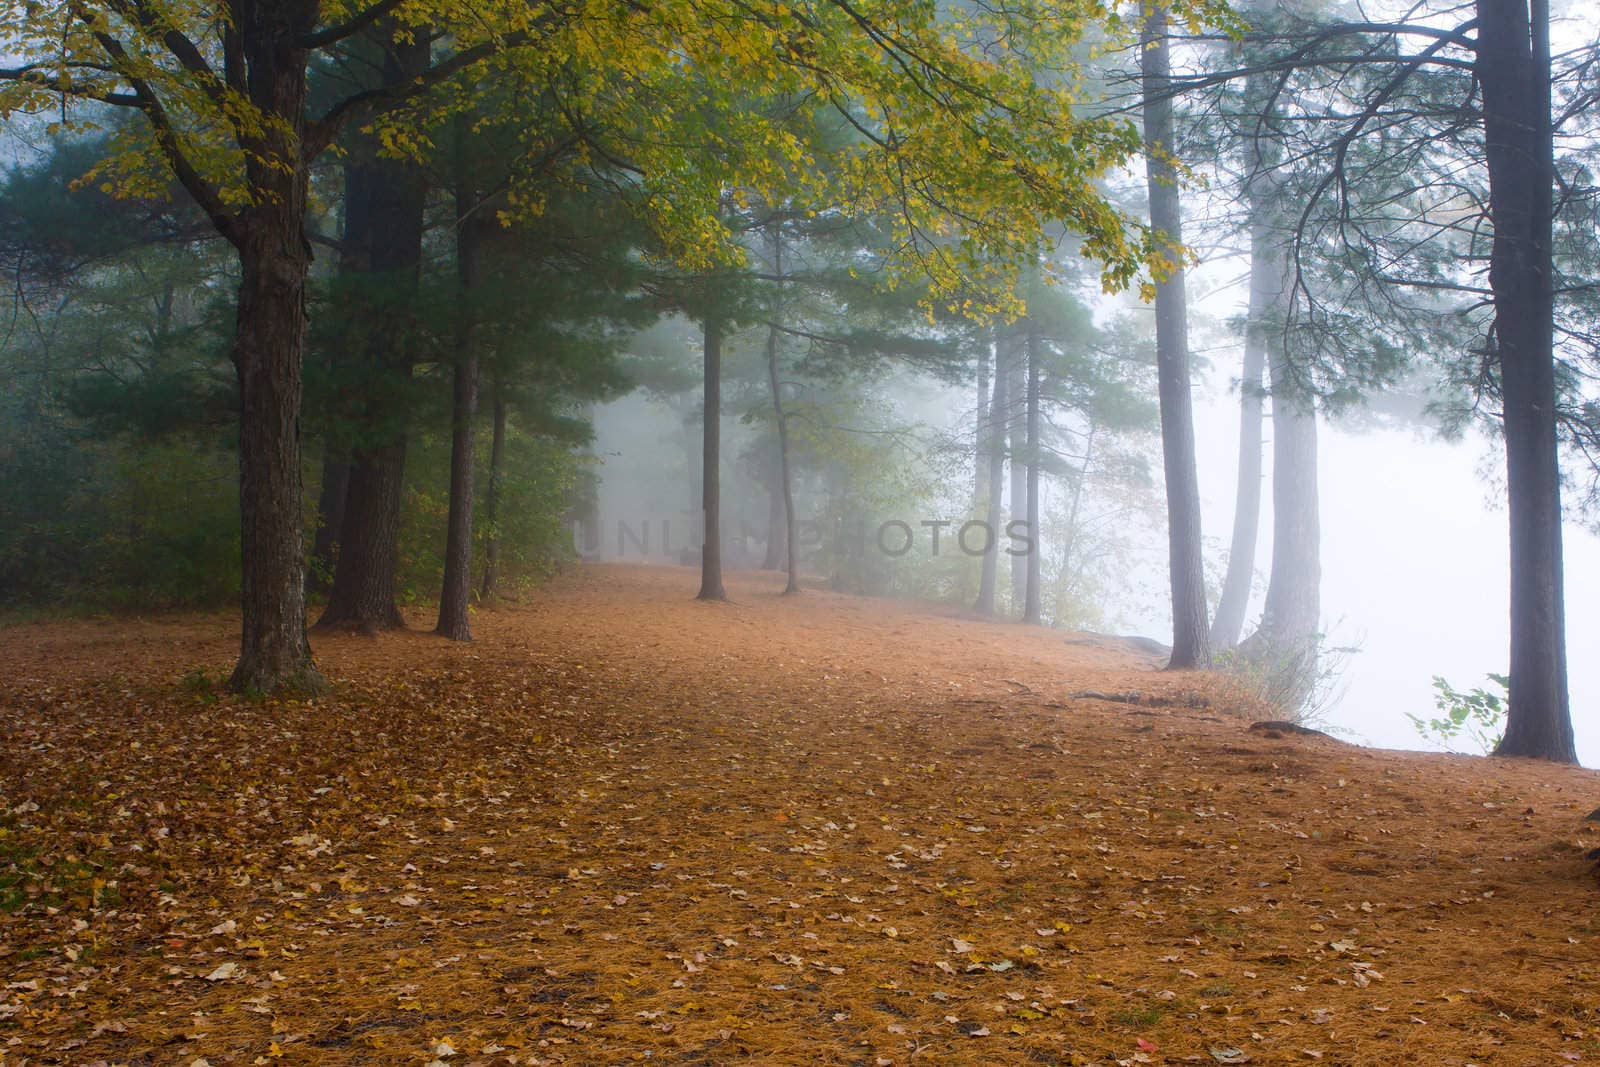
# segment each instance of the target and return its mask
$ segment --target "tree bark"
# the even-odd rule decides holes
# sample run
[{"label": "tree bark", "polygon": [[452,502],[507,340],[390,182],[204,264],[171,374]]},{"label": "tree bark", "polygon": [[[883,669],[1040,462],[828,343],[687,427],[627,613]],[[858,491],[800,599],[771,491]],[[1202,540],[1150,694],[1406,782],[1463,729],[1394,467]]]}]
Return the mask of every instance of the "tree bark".
[{"label": "tree bark", "polygon": [[[306,633],[299,421],[306,322],[305,294],[310,255],[303,231],[304,198],[270,209],[261,209],[240,236],[241,281],[232,354],[240,389],[241,417],[239,438],[243,626],[240,658],[228,684],[233,691],[268,694],[277,692],[320,693],[327,687],[314,665]],[[303,172],[285,190],[305,195]]]},{"label": "tree bark", "polygon": [[309,172],[300,148],[307,94],[306,51],[296,41],[314,16],[308,4],[285,4],[253,13],[239,35],[250,80],[250,101],[267,115],[287,119],[285,125],[268,124],[245,155],[247,178],[263,194],[222,230],[238,251],[241,269],[232,357],[240,389],[241,653],[228,685],[234,692],[318,694],[328,687],[315,666],[306,633],[300,422],[306,327],[306,287],[312,253],[305,229]]},{"label": "tree bark", "polygon": [[1076,477],[1062,545],[1060,570],[1057,577],[1055,593],[1055,605],[1052,626],[1061,627],[1068,614],[1067,596],[1071,589],[1074,554],[1080,535],[1078,524],[1084,493],[1092,470],[1095,457],[1094,447],[1098,428],[1091,422],[1084,436],[1084,455]]},{"label": "tree bark", "polygon": [[[1026,381],[1027,369],[1026,354],[1014,352],[1007,364],[1007,382],[1004,418],[1009,446],[1009,513],[1012,521],[1027,520],[1026,444]],[[1020,616],[1025,601],[1027,573],[1025,560],[1016,556],[1010,556],[1011,609]]]},{"label": "tree bark", "polygon": [[1273,448],[1273,550],[1267,591],[1259,630],[1241,646],[1246,655],[1269,672],[1281,702],[1299,708],[1315,690],[1320,626],[1320,533],[1317,466],[1317,431],[1314,404],[1287,366],[1281,352],[1271,360]]},{"label": "tree bark", "polygon": [[1171,273],[1158,282],[1155,302],[1159,400],[1168,519],[1170,572],[1174,636],[1169,669],[1204,668],[1210,663],[1209,632],[1203,570],[1200,503],[1195,449],[1187,333],[1180,198],[1176,172],[1168,156],[1174,142],[1172,102],[1167,94],[1170,78],[1168,15],[1164,6],[1152,7],[1142,27],[1141,56],[1144,94],[1144,132],[1151,226],[1174,249]]},{"label": "tree bark", "polygon": [[720,493],[721,344],[723,324],[714,314],[708,314],[703,324],[704,374],[704,415],[702,461],[702,502],[704,521],[702,552],[702,579],[698,599],[719,601],[726,600],[721,571]]},{"label": "tree bark", "polygon": [[1026,558],[1026,584],[1022,615],[1023,623],[1038,624],[1041,620],[1041,579],[1042,541],[1040,521],[1040,459],[1041,455],[1040,424],[1040,342],[1037,325],[1030,316],[1027,337],[1026,436],[1027,453],[1026,482],[1027,501],[1026,510],[1031,546]]},{"label": "tree bark", "polygon": [[[1274,105],[1276,82],[1271,75],[1251,74],[1245,81],[1245,99],[1262,111],[1247,140],[1245,196],[1248,205],[1251,248],[1248,306],[1240,384],[1240,427],[1235,508],[1227,569],[1210,633],[1212,648],[1219,651],[1237,646],[1247,617],[1254,579],[1262,493],[1263,406],[1262,391],[1268,352],[1274,341],[1273,327],[1282,330],[1281,313],[1288,287],[1283,260],[1275,255],[1271,209],[1280,206],[1259,196],[1263,183],[1275,183],[1275,169],[1281,157],[1281,144],[1266,124],[1277,115]],[[1254,8],[1270,15],[1269,6],[1257,4]]]},{"label": "tree bark", "polygon": [[991,353],[992,343],[987,339],[979,348],[977,367],[977,386],[974,443],[974,481],[973,514],[979,514],[985,509],[988,496],[988,477],[989,459],[987,446],[990,394]]},{"label": "tree bark", "polygon": [[784,562],[787,578],[784,594],[798,594],[801,590],[798,574],[797,535],[797,523],[795,514],[787,417],[783,409],[777,359],[777,327],[769,330],[768,355],[769,373],[779,441],[779,481],[781,493],[783,524],[781,537],[784,549]]},{"label": "tree bark", "polygon": [[775,441],[767,472],[768,503],[767,540],[762,565],[762,570],[780,570],[784,568],[786,536],[786,515],[781,481],[780,462]]},{"label": "tree bark", "polygon": [[493,425],[487,487],[484,506],[485,538],[485,563],[480,592],[480,600],[486,601],[497,594],[499,577],[500,537],[498,525],[502,488],[502,476],[507,414],[504,393],[497,374],[493,379]]},{"label": "tree bark", "polygon": [[313,557],[317,562],[316,568],[309,577],[308,584],[314,590],[325,591],[337,556],[338,534],[343,519],[350,472],[349,453],[341,444],[325,443],[318,503],[318,525],[313,545]]},{"label": "tree bark", "polygon": [[1249,310],[1245,333],[1240,389],[1240,426],[1236,498],[1227,570],[1211,632],[1214,649],[1230,649],[1238,643],[1243,630],[1253,584],[1262,495],[1263,409],[1262,393],[1267,341],[1262,320],[1276,295],[1265,291],[1270,287],[1282,288],[1282,276],[1269,281],[1270,271],[1263,244],[1259,243],[1253,228]]},{"label": "tree bark", "polygon": [[457,310],[453,383],[451,464],[445,559],[436,634],[455,640],[471,641],[469,606],[471,594],[472,523],[475,463],[474,420],[477,412],[478,360],[474,336],[473,293],[478,278],[482,236],[479,223],[470,215],[477,202],[465,186],[464,166],[458,159],[456,202],[457,269],[460,304]]},{"label": "tree bark", "polygon": [[988,531],[988,546],[981,559],[980,586],[974,610],[981,615],[991,617],[995,614],[996,591],[998,582],[998,564],[1002,534],[1000,529],[1006,452],[1004,432],[999,414],[1003,408],[1005,384],[1008,376],[1005,366],[1004,352],[997,336],[995,347],[992,393],[983,446],[987,453],[987,497],[984,521]]},{"label": "tree bark", "polygon": [[[422,169],[411,161],[380,157],[377,146],[363,138],[345,167],[346,197],[345,270],[360,275],[371,318],[362,355],[365,374],[364,407],[352,453],[350,480],[332,589],[318,627],[347,627],[367,632],[404,626],[395,595],[408,414],[405,410],[413,363],[403,315],[419,280],[427,184]],[[375,31],[382,43],[382,86],[402,85],[427,67],[430,47],[425,33],[408,42],[394,41],[385,32]]]},{"label": "tree bark", "polygon": [[[1291,276],[1288,239],[1273,220],[1284,194],[1275,173],[1262,173],[1252,184],[1249,203],[1252,216],[1252,303],[1259,288],[1266,310],[1249,324],[1267,352],[1272,405],[1273,478],[1272,482],[1273,540],[1268,586],[1259,630],[1240,647],[1246,656],[1265,670],[1278,700],[1288,709],[1301,709],[1316,690],[1320,633],[1320,533],[1316,411],[1313,395],[1293,366],[1283,343]],[[1259,286],[1255,277],[1258,259],[1261,275]]]},{"label": "tree bark", "polygon": [[[784,595],[798,594],[801,590],[798,574],[797,551],[797,520],[795,515],[787,418],[783,405],[778,359],[779,349],[779,326],[775,322],[769,329],[767,344],[767,357],[769,381],[779,443],[779,473],[783,499],[785,558],[787,578]],[[783,249],[781,233],[773,230],[773,272],[781,278],[783,270]]]},{"label": "tree bark", "polygon": [[1477,74],[1482,88],[1493,239],[1490,280],[1495,312],[1493,341],[1499,364],[1507,464],[1507,492],[1510,533],[1510,681],[1506,732],[1495,753],[1576,763],[1566,672],[1563,557],[1553,340],[1554,306],[1552,248],[1554,178],[1548,8],[1544,0],[1478,0]]}]

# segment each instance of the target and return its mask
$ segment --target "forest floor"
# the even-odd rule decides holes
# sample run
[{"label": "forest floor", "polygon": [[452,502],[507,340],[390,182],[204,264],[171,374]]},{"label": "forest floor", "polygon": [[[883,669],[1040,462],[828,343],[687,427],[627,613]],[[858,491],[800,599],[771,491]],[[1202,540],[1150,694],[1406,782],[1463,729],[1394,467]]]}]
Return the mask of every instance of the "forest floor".
[{"label": "forest floor", "polygon": [[[1153,659],[1112,643],[820,592],[780,599],[776,575],[735,576],[728,605],[692,601],[698,575],[680,568],[587,567],[526,602],[478,614],[471,646],[416,632],[313,639],[336,695],[313,705],[218,698],[208,682],[230,666],[237,623],[223,615],[27,624],[0,631],[0,1064],[691,1064],[1114,1063],[1533,1064],[1600,1061],[1600,888],[1581,855],[1600,835],[1583,817],[1600,801],[1600,774],[1531,763],[1367,750],[1319,736],[1252,732],[1248,698],[1215,677],[1158,673]],[[1141,693],[1137,705],[1080,695]]]}]

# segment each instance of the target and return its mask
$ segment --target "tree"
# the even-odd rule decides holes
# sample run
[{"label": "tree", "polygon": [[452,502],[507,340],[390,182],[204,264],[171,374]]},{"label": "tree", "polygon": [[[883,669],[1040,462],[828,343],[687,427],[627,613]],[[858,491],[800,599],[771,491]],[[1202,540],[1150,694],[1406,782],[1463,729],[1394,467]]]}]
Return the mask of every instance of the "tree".
[{"label": "tree", "polygon": [[[1240,429],[1234,518],[1226,571],[1211,629],[1212,646],[1219,650],[1232,649],[1242,635],[1254,582],[1256,549],[1260,522],[1263,434],[1263,381],[1274,322],[1290,289],[1284,256],[1274,254],[1273,231],[1263,208],[1251,211],[1249,289],[1240,380]],[[1228,132],[1246,144],[1248,181],[1266,181],[1270,140],[1265,134],[1264,119],[1252,109],[1255,120],[1248,134],[1238,130]],[[1267,92],[1266,76],[1257,75],[1246,83],[1245,97],[1254,104]],[[1262,198],[1247,195],[1253,209]]]},{"label": "tree", "polygon": [[[1240,428],[1234,517],[1227,566],[1211,630],[1212,646],[1219,651],[1235,647],[1242,633],[1254,580],[1256,549],[1260,520],[1263,436],[1263,402],[1265,353],[1259,340],[1262,330],[1247,325],[1240,381]],[[1256,291],[1256,266],[1252,263],[1251,309],[1259,306]]]},{"label": "tree", "polygon": [[987,462],[986,496],[983,520],[989,533],[986,549],[981,558],[980,585],[974,611],[988,618],[994,614],[1001,537],[1000,533],[1005,446],[1000,414],[1005,408],[1005,383],[1009,377],[1004,347],[997,330],[994,346],[994,368],[991,397],[985,422],[986,435],[980,446]]},{"label": "tree", "polygon": [[1203,567],[1199,490],[1195,453],[1184,284],[1181,213],[1177,171],[1171,153],[1174,143],[1170,75],[1169,15],[1165,7],[1155,6],[1147,13],[1141,41],[1147,177],[1151,225],[1169,246],[1170,261],[1157,281],[1155,299],[1159,391],[1168,515],[1169,562],[1174,633],[1169,669],[1206,667],[1211,659]]},{"label": "tree", "polygon": [[[474,214],[483,205],[467,172],[465,120],[458,118],[455,125],[454,181],[455,261],[461,298],[455,318],[452,378],[452,440],[446,550],[436,633],[454,640],[471,640],[469,605],[471,591],[472,525],[474,497],[475,443],[473,421],[477,413],[479,362],[475,333],[475,309],[471,306],[481,269],[481,248],[488,223]],[[496,421],[503,436],[503,420],[497,415]]]},{"label": "tree", "polygon": [[[839,170],[838,194],[813,199],[895,213],[902,269],[932,274],[946,292],[959,286],[968,267],[994,256],[1016,264],[1035,252],[1045,224],[1059,220],[1083,236],[1085,253],[1103,263],[1108,285],[1127,285],[1157,254],[1148,234],[1099,195],[1093,181],[1137,150],[1136,134],[1120,119],[1075,115],[1071,85],[1048,87],[976,45],[968,21],[980,18],[1007,31],[1011,46],[1065,66],[1087,20],[964,11],[960,31],[937,6],[894,0],[757,5],[669,0],[661,5],[565,9],[514,2],[413,4],[398,0],[336,6],[312,0],[171,4],[156,0],[92,0],[62,5],[2,0],[0,15],[16,65],[0,69],[0,112],[57,111],[68,100],[132,109],[146,119],[143,139],[128,139],[96,176],[127,190],[175,178],[237,251],[241,268],[234,359],[240,390],[240,475],[243,631],[233,687],[262,691],[323,689],[305,634],[299,433],[310,247],[306,229],[310,164],[349,126],[396,112],[494,55],[532,87],[559,94],[563,127],[658,226],[666,252],[696,271],[733,257],[731,236],[717,221],[725,189],[748,188],[770,203],[815,171],[815,146],[793,136],[777,118],[747,111],[751,97],[792,99],[845,120],[859,135]],[[319,110],[308,104],[308,64],[357,35],[388,24],[441,44],[440,58],[403,84],[354,92]],[[400,156],[421,151],[427,125],[450,115],[444,103],[391,124],[387,135]],[[1183,6],[1185,17],[1213,17],[1221,6],[1204,0]],[[962,236],[951,245],[932,240],[954,229]]]},{"label": "tree", "polygon": [[[1246,325],[1246,373],[1261,374],[1260,362],[1266,362],[1272,400],[1273,504],[1273,543],[1267,591],[1259,628],[1240,649],[1268,673],[1285,700],[1299,706],[1311,698],[1318,670],[1321,571],[1316,409],[1314,391],[1294,365],[1285,339],[1295,277],[1292,262],[1293,231],[1283,221],[1290,208],[1289,184],[1281,167],[1282,145],[1274,134],[1280,116],[1258,75],[1246,82],[1245,98],[1256,103],[1249,128],[1244,195],[1250,242],[1249,316]],[[1256,398],[1254,415],[1256,440],[1252,446],[1259,450],[1260,400]],[[1241,482],[1248,465],[1242,453],[1248,441],[1241,435]],[[1259,479],[1259,453],[1253,466]],[[1248,556],[1253,556],[1253,528]]]},{"label": "tree", "polygon": [[[340,314],[353,328],[343,332],[348,350],[335,356],[348,367],[357,398],[347,417],[352,425],[344,490],[336,510],[340,524],[329,599],[317,626],[372,631],[404,627],[395,592],[399,529],[417,330],[412,323],[421,270],[427,185],[425,172],[415,160],[384,152],[376,135],[360,132],[352,137],[344,167],[344,230],[340,243],[340,289],[347,304]],[[427,32],[382,20],[349,41],[351,66],[377,72],[376,78],[358,79],[351,92],[396,91],[427,71],[431,56]]]},{"label": "tree", "polygon": [[507,422],[507,406],[504,389],[497,375],[491,379],[491,447],[488,471],[488,481],[484,501],[484,565],[479,591],[479,600],[488,601],[497,595],[500,575],[500,542],[498,522],[501,503]]},{"label": "tree", "polygon": [[[1006,400],[1003,410],[1007,430],[1009,487],[1009,513],[1011,522],[1028,522],[1028,426],[1027,381],[1030,363],[1026,323],[1019,323],[1014,339],[1016,351],[1007,365]],[[1021,616],[1027,597],[1027,562],[1012,555],[1010,569],[1012,610]]]},{"label": "tree", "polygon": [[[789,428],[782,398],[782,382],[779,371],[779,354],[781,330],[778,318],[782,316],[783,236],[781,227],[774,227],[771,232],[772,273],[779,279],[779,305],[774,311],[775,319],[769,324],[766,353],[773,414],[778,440],[778,462],[776,471],[781,489],[783,525],[781,532],[786,574],[785,595],[800,593],[798,569],[798,535],[791,467]],[[769,528],[769,541],[778,532]]]},{"label": "tree", "polygon": [[1026,581],[1020,620],[1027,625],[1041,623],[1041,560],[1043,552],[1043,533],[1040,521],[1040,469],[1042,461],[1041,424],[1041,344],[1037,323],[1031,317],[1028,321],[1024,354],[1026,361],[1025,414],[1026,440],[1026,519],[1031,542],[1025,565]]},{"label": "tree", "polygon": [[146,119],[146,140],[125,139],[126,151],[101,165],[102,176],[127,188],[148,188],[155,174],[171,174],[239,255],[240,277],[233,356],[240,394],[241,651],[229,685],[238,691],[320,693],[327,685],[313,663],[305,627],[299,423],[306,324],[306,284],[312,255],[306,231],[309,164],[352,122],[406,101],[498,48],[504,39],[472,43],[469,29],[459,50],[398,89],[350,94],[317,116],[308,111],[308,63],[312,57],[364,31],[401,5],[383,0],[325,25],[317,0],[246,2],[174,12],[146,1],[43,5],[7,2],[0,11],[20,64],[0,71],[9,88],[0,100],[4,113],[37,110],[73,99],[132,109]]},{"label": "tree", "polygon": [[701,560],[702,577],[698,600],[726,601],[721,568],[721,488],[720,469],[722,340],[725,323],[720,311],[708,311],[702,321],[704,376],[704,430],[702,492],[703,529]]},{"label": "tree", "polygon": [[1558,287],[1553,245],[1558,217],[1564,233],[1591,230],[1580,205],[1587,198],[1555,167],[1553,83],[1574,84],[1558,118],[1570,125],[1593,103],[1582,72],[1592,68],[1592,50],[1568,56],[1569,71],[1555,71],[1549,48],[1549,12],[1542,0],[1481,0],[1471,21],[1455,25],[1424,19],[1399,23],[1330,21],[1263,36],[1281,46],[1278,54],[1191,79],[1190,87],[1213,86],[1260,71],[1274,74],[1273,100],[1296,100],[1297,143],[1285,155],[1325,163],[1290,193],[1301,207],[1294,222],[1294,286],[1286,339],[1294,346],[1288,364],[1300,385],[1330,397],[1378,380],[1407,359],[1430,358],[1470,393],[1469,410],[1485,415],[1505,443],[1510,544],[1512,662],[1507,736],[1497,751],[1570,762],[1574,758],[1566,682],[1561,527],[1560,449],[1563,438],[1582,452],[1590,403],[1582,400],[1582,354],[1557,361],[1556,340],[1583,345],[1586,284],[1568,278]]},{"label": "tree", "polygon": [[1554,173],[1549,12],[1546,0],[1477,0],[1477,50],[1475,71],[1482,87],[1485,149],[1493,240],[1489,278],[1494,301],[1493,349],[1499,365],[1503,410],[1511,559],[1511,639],[1507,729],[1495,753],[1576,763],[1566,668],[1560,484],[1554,354],[1554,265],[1552,259]]}]

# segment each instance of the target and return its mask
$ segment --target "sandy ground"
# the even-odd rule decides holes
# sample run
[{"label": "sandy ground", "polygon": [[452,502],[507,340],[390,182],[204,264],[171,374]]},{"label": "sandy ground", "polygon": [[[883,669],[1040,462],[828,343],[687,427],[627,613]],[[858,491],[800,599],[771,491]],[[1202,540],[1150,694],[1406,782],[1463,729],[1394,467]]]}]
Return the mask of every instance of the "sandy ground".
[{"label": "sandy ground", "polygon": [[[1204,676],[1158,673],[1150,657],[1106,642],[818,592],[782,599],[776,575],[736,576],[729,605],[697,603],[690,570],[594,566],[563,578],[526,604],[479,613],[471,646],[415,632],[313,640],[336,695],[314,705],[219,698],[190,671],[226,672],[237,623],[220,615],[16,626],[0,632],[0,1064],[684,1064],[1117,1063],[1538,1064],[1600,1061],[1600,889],[1581,852],[1600,840],[1596,773],[1531,763],[1364,750],[1325,738],[1249,732],[1259,712],[1239,690]],[[1140,693],[1138,705],[1075,695]]]}]

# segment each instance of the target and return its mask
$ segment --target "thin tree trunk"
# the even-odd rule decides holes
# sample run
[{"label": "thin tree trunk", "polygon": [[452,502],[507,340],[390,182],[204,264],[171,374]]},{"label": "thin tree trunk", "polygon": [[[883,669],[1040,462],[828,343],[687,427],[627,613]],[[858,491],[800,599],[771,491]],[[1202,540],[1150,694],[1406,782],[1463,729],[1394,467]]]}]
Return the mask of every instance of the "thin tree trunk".
[{"label": "thin tree trunk", "polygon": [[[797,521],[794,508],[788,426],[783,404],[778,358],[779,350],[779,326],[775,322],[769,329],[767,348],[768,375],[779,443],[779,471],[783,497],[785,529],[785,559],[787,578],[784,595],[798,594],[801,590],[798,573],[797,552]],[[783,271],[783,249],[781,232],[773,230],[773,272],[781,278]]]},{"label": "thin tree trunk", "polygon": [[485,563],[479,600],[487,601],[498,593],[500,550],[499,513],[502,491],[502,473],[506,432],[506,403],[499,377],[497,373],[493,377],[493,425],[487,487],[484,506],[485,540]]},{"label": "thin tree trunk", "polygon": [[702,579],[698,599],[720,601],[726,599],[721,570],[720,499],[721,346],[723,323],[713,314],[708,314],[703,323],[704,375],[704,414],[702,470],[702,502],[704,521],[702,556]]},{"label": "thin tree trunk", "polygon": [[974,493],[972,510],[975,515],[982,513],[986,506],[988,495],[988,478],[989,460],[987,444],[988,434],[991,355],[992,342],[987,338],[979,348],[977,366],[977,386],[974,443]]},{"label": "thin tree trunk", "polygon": [[318,524],[313,547],[313,557],[316,561],[316,567],[309,576],[308,583],[313,590],[326,591],[337,555],[338,533],[343,521],[350,472],[349,451],[338,444],[325,443],[318,503]]},{"label": "thin tree trunk", "polygon": [[[464,161],[458,152],[455,199],[457,268],[460,303],[457,312],[453,384],[451,465],[445,560],[436,633],[454,640],[471,641],[469,606],[471,594],[472,521],[475,462],[474,420],[477,412],[478,367],[472,302],[479,272],[482,234],[480,224],[470,215],[477,201],[467,186]],[[465,138],[464,130],[458,129],[457,138]]]},{"label": "thin tree trunk", "polygon": [[474,354],[462,352],[454,369],[453,380],[452,442],[446,553],[436,633],[454,640],[471,641],[468,605],[471,597],[472,514],[475,449],[473,422],[476,414],[478,362]]},{"label": "thin tree trunk", "polygon": [[[419,280],[426,195],[425,177],[420,167],[410,161],[382,157],[374,143],[360,143],[346,167],[346,269],[361,275],[365,295],[374,299],[364,355],[365,405],[357,434],[333,585],[318,627],[348,627],[368,632],[404,626],[395,595],[408,416],[405,407],[414,362],[402,314]],[[402,85],[428,65],[430,49],[425,33],[406,43],[387,38],[387,32],[375,31],[382,39],[382,86]]]},{"label": "thin tree trunk", "polygon": [[795,515],[787,417],[783,409],[778,364],[778,328],[774,325],[769,331],[767,356],[769,377],[778,435],[779,453],[779,479],[782,501],[784,558],[787,580],[784,594],[798,594],[801,590],[798,574],[797,549],[797,524]]},{"label": "thin tree trunk", "polygon": [[762,566],[762,570],[779,570],[783,568],[785,558],[786,530],[786,514],[781,480],[780,461],[775,440],[767,475],[768,501],[767,540]]},{"label": "thin tree trunk", "polygon": [[[1009,514],[1012,521],[1027,519],[1026,447],[1026,382],[1027,366],[1025,353],[1014,352],[1007,365],[1007,393],[1004,417],[1009,447]],[[1017,556],[1010,556],[1011,611],[1021,614],[1026,597],[1026,562]]]},{"label": "thin tree trunk", "polygon": [[688,486],[687,512],[703,511],[704,501],[704,455],[705,435],[704,426],[695,427],[692,406],[685,404],[680,422],[681,439],[684,446],[684,458],[689,477]]},{"label": "thin tree trunk", "polygon": [[[1238,645],[1246,620],[1254,579],[1262,494],[1263,382],[1269,351],[1282,347],[1283,323],[1290,283],[1274,216],[1281,207],[1276,169],[1281,159],[1281,142],[1269,124],[1277,115],[1273,102],[1278,82],[1270,75],[1252,74],[1245,81],[1245,96],[1251,107],[1262,111],[1247,144],[1247,160],[1250,170],[1245,187],[1251,242],[1249,297],[1240,384],[1240,427],[1235,508],[1227,569],[1211,631],[1212,649],[1231,649]],[[1269,4],[1265,0],[1256,6],[1264,11]],[[1274,196],[1262,196],[1264,187]]]},{"label": "thin tree trunk", "polygon": [[1084,455],[1073,490],[1063,541],[1060,569],[1056,584],[1053,626],[1061,627],[1067,614],[1066,597],[1071,585],[1071,569],[1079,535],[1078,522],[1084,493],[1094,458],[1093,448],[1098,429],[1091,423],[1084,439]]},{"label": "thin tree trunk", "polygon": [[1240,428],[1235,509],[1227,570],[1210,635],[1215,649],[1228,649],[1237,645],[1243,629],[1253,585],[1262,493],[1263,409],[1262,391],[1269,326],[1263,319],[1284,282],[1282,275],[1273,273],[1265,245],[1257,235],[1253,224],[1249,312],[1246,328],[1240,388]]},{"label": "thin tree trunk", "polygon": [[1172,271],[1157,284],[1156,309],[1158,380],[1169,537],[1169,557],[1174,635],[1169,669],[1204,668],[1211,662],[1203,568],[1201,518],[1193,423],[1182,252],[1181,206],[1176,171],[1167,155],[1174,143],[1172,103],[1167,94],[1170,78],[1168,14],[1163,6],[1152,7],[1143,26],[1141,55],[1143,79],[1146,156],[1151,226],[1174,246]]},{"label": "thin tree trunk", "polygon": [[1263,173],[1251,185],[1253,262],[1259,252],[1267,312],[1250,327],[1264,335],[1272,399],[1273,483],[1273,541],[1268,586],[1259,630],[1240,647],[1246,656],[1264,668],[1280,703],[1290,709],[1302,709],[1316,688],[1320,617],[1320,534],[1316,411],[1310,391],[1296,374],[1282,342],[1291,270],[1286,238],[1271,222],[1284,194],[1274,173]]},{"label": "thin tree trunk", "polygon": [[986,422],[986,438],[983,445],[987,452],[987,501],[984,521],[988,531],[988,546],[981,559],[980,586],[974,610],[981,615],[992,617],[995,613],[996,592],[998,581],[998,564],[1002,534],[1000,529],[1004,480],[1005,442],[1000,414],[1004,406],[1004,392],[1007,379],[1003,350],[997,338],[989,417]]},{"label": "thin tree trunk", "polygon": [[1027,454],[1026,483],[1027,498],[1026,511],[1031,546],[1026,558],[1026,585],[1022,616],[1023,623],[1038,624],[1041,620],[1041,584],[1042,534],[1040,522],[1040,460],[1041,454],[1040,427],[1040,342],[1036,322],[1031,317],[1028,321],[1027,352],[1026,431]]},{"label": "thin tree trunk", "polygon": [[1510,531],[1510,682],[1506,732],[1495,753],[1576,763],[1566,671],[1562,529],[1553,347],[1554,312],[1552,246],[1554,178],[1548,8],[1544,0],[1477,0],[1478,30],[1477,74],[1482,87],[1493,238],[1489,278],[1495,306],[1494,343],[1499,363],[1507,463],[1507,490]]},{"label": "thin tree trunk", "polygon": [[1273,448],[1273,536],[1272,559],[1260,628],[1239,647],[1245,656],[1268,671],[1279,702],[1290,708],[1302,707],[1315,690],[1320,622],[1320,530],[1318,497],[1316,416],[1313,403],[1292,375],[1281,352],[1271,360]]}]

